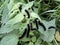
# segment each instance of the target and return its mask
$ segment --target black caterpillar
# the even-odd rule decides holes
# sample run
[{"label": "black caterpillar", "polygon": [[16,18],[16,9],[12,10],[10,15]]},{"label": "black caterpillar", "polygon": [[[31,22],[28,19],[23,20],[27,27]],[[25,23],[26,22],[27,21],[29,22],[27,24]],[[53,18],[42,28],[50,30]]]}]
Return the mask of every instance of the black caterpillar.
[{"label": "black caterpillar", "polygon": [[50,28],[56,29],[56,27],[52,26],[51,26],[47,29],[52,29]]},{"label": "black caterpillar", "polygon": [[20,5],[19,8],[20,12],[22,9],[22,5]]},{"label": "black caterpillar", "polygon": [[25,9],[26,14],[27,12],[28,18],[30,18],[30,13],[26,10]]}]

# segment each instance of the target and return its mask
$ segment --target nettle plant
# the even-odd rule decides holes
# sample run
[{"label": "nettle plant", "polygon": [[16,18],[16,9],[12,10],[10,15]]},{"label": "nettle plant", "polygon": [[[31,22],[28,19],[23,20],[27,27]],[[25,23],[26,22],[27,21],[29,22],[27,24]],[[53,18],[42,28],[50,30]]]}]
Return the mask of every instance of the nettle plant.
[{"label": "nettle plant", "polygon": [[42,44],[42,41],[48,42],[52,42],[55,38],[54,37],[56,27],[55,23],[55,19],[54,19],[50,21],[42,20],[38,14],[36,13],[35,12],[33,8],[34,8],[34,1],[27,3],[27,4],[20,2],[14,4],[13,1],[8,3],[8,1],[6,1],[3,5],[5,6],[3,7],[2,5],[0,12],[0,13],[2,17],[1,18],[1,22],[0,35],[0,45],[38,45]]}]

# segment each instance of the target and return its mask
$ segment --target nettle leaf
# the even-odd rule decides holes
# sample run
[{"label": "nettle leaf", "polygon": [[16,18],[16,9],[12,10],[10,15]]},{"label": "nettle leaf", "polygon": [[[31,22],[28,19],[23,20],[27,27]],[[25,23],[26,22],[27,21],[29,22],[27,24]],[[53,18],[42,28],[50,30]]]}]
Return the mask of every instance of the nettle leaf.
[{"label": "nettle leaf", "polygon": [[36,41],[36,37],[35,36],[31,38],[32,42],[35,42]]},{"label": "nettle leaf", "polygon": [[10,34],[6,35],[6,36],[2,38],[0,45],[17,45],[18,40],[18,36],[15,34]]},{"label": "nettle leaf", "polygon": [[14,18],[14,16],[15,16],[19,13],[16,13],[20,11],[18,10],[14,10],[13,13],[9,12],[8,16],[9,14],[9,19]]},{"label": "nettle leaf", "polygon": [[32,32],[31,30],[29,34],[32,36],[34,36],[33,30]]},{"label": "nettle leaf", "polygon": [[[20,11],[19,9],[20,5],[24,4],[20,2],[19,2],[15,4],[10,5],[12,6],[11,7],[10,9],[8,4],[8,9],[11,11],[7,14],[9,15],[9,19],[17,15]],[[14,2],[15,1],[11,1],[9,4]]]},{"label": "nettle leaf", "polygon": [[54,19],[50,21],[49,22],[45,21],[46,22],[42,21],[46,28],[46,31],[44,31],[43,27],[40,26],[39,28],[39,32],[42,34],[40,34],[42,39],[45,41],[50,42],[54,39],[55,29],[47,29],[51,26],[54,26],[55,28],[55,19]]},{"label": "nettle leaf", "polygon": [[27,4],[25,4],[22,6],[23,10],[22,8],[22,13],[24,13],[26,9],[27,11],[29,7],[30,8],[31,8],[34,2],[34,1],[30,2]]},{"label": "nettle leaf", "polygon": [[17,3],[15,3],[14,6],[13,6],[11,11],[13,11],[19,8],[19,6],[23,4],[24,3],[19,2]]},{"label": "nettle leaf", "polygon": [[16,15],[13,19],[9,20],[6,24],[10,24],[13,25],[22,21],[24,17],[22,13],[20,13]]},{"label": "nettle leaf", "polygon": [[10,0],[10,1],[7,6],[9,11],[12,9],[14,2],[14,0]]},{"label": "nettle leaf", "polygon": [[49,31],[45,31],[42,35],[41,33],[41,37],[44,41],[51,42],[54,38],[55,30],[47,30]]},{"label": "nettle leaf", "polygon": [[34,45],[33,42],[31,42],[27,45]]},{"label": "nettle leaf", "polygon": [[7,4],[8,4],[9,0],[5,0],[5,2],[1,5],[0,9],[0,13],[2,13],[3,10]]},{"label": "nettle leaf", "polygon": [[7,5],[6,5],[2,13],[2,20],[1,21],[3,24],[7,22],[8,20],[8,15],[9,9],[8,11]]},{"label": "nettle leaf", "polygon": [[18,23],[14,25],[8,25],[10,24],[2,26],[1,26],[0,30],[0,34],[10,33],[12,31],[18,30],[20,28],[20,24]]},{"label": "nettle leaf", "polygon": [[12,31],[14,29],[8,25],[4,25],[6,26],[2,26],[0,29],[0,34],[8,33]]},{"label": "nettle leaf", "polygon": [[28,22],[22,23],[21,23],[19,27],[19,31],[20,37],[22,35],[24,31],[27,26],[28,23],[29,25],[29,20],[26,21]]},{"label": "nettle leaf", "polygon": [[42,42],[41,38],[39,37],[35,43],[35,45],[40,45]]},{"label": "nettle leaf", "polygon": [[[55,20],[54,18],[53,20],[49,21],[42,20],[41,22],[43,23],[46,28],[46,30],[50,30],[48,28],[51,26],[56,27]],[[39,26],[39,31],[40,33],[44,33],[45,32],[43,27],[41,26]],[[55,30],[54,28],[53,30]]]},{"label": "nettle leaf", "polygon": [[40,33],[44,33],[44,28],[41,26],[40,25],[38,30]]},{"label": "nettle leaf", "polygon": [[23,37],[25,38],[21,39],[22,42],[25,42],[30,41],[30,38]]},{"label": "nettle leaf", "polygon": [[38,8],[34,8],[34,12],[38,14]]},{"label": "nettle leaf", "polygon": [[41,20],[38,14],[37,14],[33,12],[30,13],[30,14],[32,18],[38,18],[41,22]]},{"label": "nettle leaf", "polygon": [[51,26],[56,27],[55,23],[55,19],[54,19],[50,21],[47,21],[43,20],[42,22],[45,26],[47,30],[49,30],[47,29]]}]

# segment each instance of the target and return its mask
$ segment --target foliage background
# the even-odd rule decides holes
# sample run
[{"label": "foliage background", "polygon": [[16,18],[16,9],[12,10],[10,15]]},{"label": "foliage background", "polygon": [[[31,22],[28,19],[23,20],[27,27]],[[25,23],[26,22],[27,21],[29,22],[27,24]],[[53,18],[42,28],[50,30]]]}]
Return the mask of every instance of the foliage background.
[{"label": "foliage background", "polygon": [[[23,20],[23,16],[22,15],[24,15],[19,11],[19,9],[17,8],[17,6],[15,8],[14,5],[17,5],[18,2],[24,3],[25,5],[23,6],[23,10],[24,10],[24,6],[27,8],[27,7],[30,7],[28,5],[32,5],[33,3],[31,3],[29,4],[29,2],[32,2],[33,0],[0,0],[0,45],[60,45],[60,35],[59,32],[60,32],[60,0],[34,0],[34,6],[33,7],[34,10],[32,14],[34,15],[37,14],[37,16],[35,17],[35,16],[31,16],[32,18],[28,20],[28,19],[26,19],[27,21],[25,23],[22,22],[22,20],[25,21]],[[43,20],[41,22],[43,21],[44,24],[46,26],[47,29],[50,26],[49,24],[51,24],[52,26],[56,26],[56,29],[55,30],[52,29],[52,30],[49,30],[45,32],[44,31],[40,31],[44,29],[41,26],[40,28],[39,31],[32,31],[30,33],[31,36],[32,36],[32,38],[27,38],[25,37],[23,39],[19,39],[19,36],[21,36],[23,32],[23,33],[27,23],[28,24],[31,19],[33,20],[37,17],[38,18],[40,17],[41,20]],[[9,12],[11,12],[11,10],[13,10],[13,14]],[[10,15],[12,15],[12,17],[9,17]],[[13,15],[15,15],[16,17],[14,18],[14,16]],[[27,6],[25,6],[26,4],[28,4]],[[14,18],[14,20],[10,20]],[[16,13],[18,11],[19,13]],[[35,25],[33,24],[34,27]],[[14,8],[16,9],[14,10]],[[14,11],[16,12],[14,13]],[[16,20],[18,21],[16,22]],[[9,26],[8,24],[10,24]],[[14,26],[13,24],[15,24]],[[19,15],[21,15],[19,16]],[[21,31],[21,30],[23,30]],[[30,13],[31,13],[31,12]],[[10,14],[9,13],[10,13]],[[34,17],[34,18],[33,17]],[[18,22],[18,23],[17,23]],[[17,24],[16,23],[17,23]],[[51,23],[52,23],[52,24]],[[47,24],[48,24],[48,25]],[[42,29],[41,29],[42,28]],[[44,32],[44,33],[43,33]],[[19,44],[18,44],[19,43]]]}]

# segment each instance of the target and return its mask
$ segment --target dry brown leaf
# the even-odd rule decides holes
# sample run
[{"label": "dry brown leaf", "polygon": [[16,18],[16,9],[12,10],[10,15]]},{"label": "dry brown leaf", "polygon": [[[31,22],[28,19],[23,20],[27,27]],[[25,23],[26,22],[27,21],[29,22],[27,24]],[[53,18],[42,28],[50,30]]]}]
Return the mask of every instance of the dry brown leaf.
[{"label": "dry brown leaf", "polygon": [[59,31],[56,31],[55,37],[58,42],[60,42],[60,36]]}]

